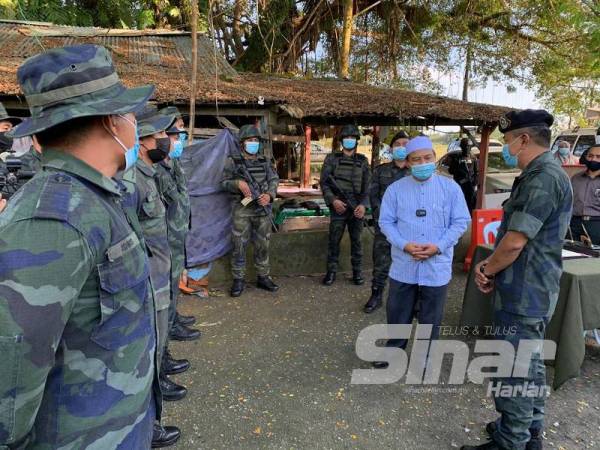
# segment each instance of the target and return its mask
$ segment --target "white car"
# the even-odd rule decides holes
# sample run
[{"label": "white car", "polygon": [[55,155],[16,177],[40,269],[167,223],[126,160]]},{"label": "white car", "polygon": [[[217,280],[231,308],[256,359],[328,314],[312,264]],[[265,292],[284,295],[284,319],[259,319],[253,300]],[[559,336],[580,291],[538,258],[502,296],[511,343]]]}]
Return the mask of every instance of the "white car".
[{"label": "white car", "polygon": [[562,130],[555,139],[551,149],[552,153],[558,150],[558,143],[562,141],[568,142],[573,150],[573,154],[579,158],[590,146],[594,144],[597,131],[595,128],[581,128],[577,127],[570,130]]}]

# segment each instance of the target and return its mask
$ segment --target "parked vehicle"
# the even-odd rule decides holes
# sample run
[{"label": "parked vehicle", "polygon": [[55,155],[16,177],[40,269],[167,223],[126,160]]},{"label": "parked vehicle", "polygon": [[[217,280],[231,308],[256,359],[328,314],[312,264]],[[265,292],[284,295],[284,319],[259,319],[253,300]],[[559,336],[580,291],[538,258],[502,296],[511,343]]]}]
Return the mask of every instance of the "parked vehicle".
[{"label": "parked vehicle", "polygon": [[560,132],[554,140],[551,150],[553,152],[558,151],[558,143],[561,141],[565,141],[569,143],[574,155],[578,157],[592,145],[595,143],[595,138],[597,130],[596,128],[582,128],[576,127],[570,130],[564,130]]}]

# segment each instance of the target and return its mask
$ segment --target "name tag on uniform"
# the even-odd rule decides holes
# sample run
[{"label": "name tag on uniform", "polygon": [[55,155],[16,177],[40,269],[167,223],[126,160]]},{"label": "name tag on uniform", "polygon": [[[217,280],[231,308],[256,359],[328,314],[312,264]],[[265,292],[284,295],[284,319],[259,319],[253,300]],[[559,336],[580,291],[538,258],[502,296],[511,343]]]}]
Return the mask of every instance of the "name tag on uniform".
[{"label": "name tag on uniform", "polygon": [[416,216],[419,217],[425,217],[427,214],[426,210],[422,209],[417,209],[416,212]]}]

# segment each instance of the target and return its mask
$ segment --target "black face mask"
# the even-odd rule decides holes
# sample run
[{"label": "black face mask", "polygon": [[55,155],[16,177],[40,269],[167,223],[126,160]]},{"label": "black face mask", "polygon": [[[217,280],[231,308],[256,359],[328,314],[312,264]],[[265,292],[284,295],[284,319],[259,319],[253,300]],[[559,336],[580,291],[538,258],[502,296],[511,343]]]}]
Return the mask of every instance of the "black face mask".
[{"label": "black face mask", "polygon": [[6,136],[6,132],[0,132],[0,151],[4,151],[9,150],[12,148],[13,143],[13,139]]},{"label": "black face mask", "polygon": [[600,161],[590,161],[586,158],[580,158],[582,159],[581,161],[588,169],[589,170],[593,172],[600,170]]},{"label": "black face mask", "polygon": [[156,148],[148,150],[148,156],[153,163],[157,163],[165,159],[168,155],[170,151],[170,147],[171,143],[170,138],[167,137],[163,138],[155,138],[156,144]]}]

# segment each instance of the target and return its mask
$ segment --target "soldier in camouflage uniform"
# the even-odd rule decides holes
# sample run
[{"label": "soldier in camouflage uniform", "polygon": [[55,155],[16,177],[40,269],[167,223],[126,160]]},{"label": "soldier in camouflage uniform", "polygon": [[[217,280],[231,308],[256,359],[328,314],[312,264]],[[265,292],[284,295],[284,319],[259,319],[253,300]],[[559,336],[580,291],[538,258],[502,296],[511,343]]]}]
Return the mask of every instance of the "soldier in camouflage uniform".
[{"label": "soldier in camouflage uniform", "polygon": [[[183,317],[177,313],[177,300],[180,292],[179,287],[179,281],[185,269],[185,239],[190,226],[190,204],[187,187],[187,181],[179,159],[181,152],[172,152],[176,148],[172,147],[169,156],[158,164],[156,168],[159,179],[159,187],[164,200],[167,206],[167,217],[170,247],[172,252],[171,287],[171,304],[169,309],[170,339],[181,341],[191,341],[199,339],[201,334],[199,330],[187,328],[186,324],[191,324],[196,320],[192,317]],[[160,110],[161,115],[173,116],[174,122],[178,120],[174,112],[178,112],[176,108],[171,107]],[[167,348],[164,356],[170,361],[175,361],[170,358],[170,354]]]},{"label": "soldier in camouflage uniform", "polygon": [[374,168],[369,191],[369,197],[375,223],[375,232],[372,255],[373,259],[373,275],[371,296],[364,307],[364,313],[371,313],[382,305],[382,297],[391,264],[391,246],[386,237],[381,231],[377,222],[378,220],[383,196],[388,186],[408,174],[409,170],[406,166],[406,151],[405,147],[409,140],[408,134],[402,130],[394,136],[391,143],[393,160]]},{"label": "soldier in camouflage uniform", "polygon": [[[9,115],[6,110],[3,104],[0,101],[0,171],[4,171],[4,163],[2,159],[12,147],[13,141],[12,137],[9,137],[7,134],[11,129],[22,121],[20,118]],[[6,207],[6,199],[2,199],[2,195],[0,192],[0,212]]]},{"label": "soldier in camouflage uniform", "polygon": [[269,243],[271,228],[271,204],[276,197],[279,179],[272,165],[260,152],[263,146],[259,129],[252,125],[244,125],[239,132],[240,154],[231,156],[226,163],[221,184],[222,189],[231,193],[232,199],[232,209],[233,227],[232,234],[233,246],[231,262],[233,279],[231,291],[231,297],[239,297],[243,292],[245,285],[246,248],[252,238],[254,246],[254,261],[257,272],[257,287],[273,292],[277,291],[279,287],[273,282],[269,275],[270,270],[269,259]]},{"label": "soldier in camouflage uniform", "polygon": [[152,86],[128,89],[120,82],[107,49],[93,45],[80,45],[53,49],[28,59],[18,70],[17,76],[32,115],[12,131],[15,137],[35,135],[43,150],[43,169],[12,198],[0,218],[0,344],[4,361],[0,387],[0,448],[150,449],[155,412],[153,397],[154,362],[156,343],[154,315],[149,279],[149,264],[143,244],[134,227],[137,222],[122,205],[123,189],[112,177],[120,170],[133,167],[137,150],[134,111],[144,104],[154,91]]},{"label": "soldier in camouflage uniform", "polygon": [[[508,165],[521,167],[522,173],[515,181],[509,200],[503,206],[504,213],[493,254],[475,267],[476,282],[481,292],[488,293],[495,289],[494,327],[499,330],[511,330],[497,337],[513,345],[516,351],[522,339],[543,340],[546,327],[551,318],[557,303],[562,266],[562,249],[572,210],[572,191],[568,177],[549,151],[553,117],[544,110],[525,110],[517,112],[510,112],[500,120],[500,130],[504,135],[503,157]],[[486,428],[492,440],[479,446],[462,446],[464,450],[541,449],[546,391],[545,367],[538,348],[527,363],[528,376],[521,378],[500,378],[494,380],[494,388],[524,388],[523,392],[534,386],[539,389],[538,395],[495,396],[496,409],[502,415],[497,421],[489,423]]]},{"label": "soldier in camouflage uniform", "polygon": [[[150,275],[156,313],[157,335],[157,366],[161,368],[161,363],[168,336],[169,321],[168,310],[171,300],[170,289],[171,255],[168,240],[166,210],[158,188],[156,172],[154,166],[168,155],[170,148],[170,141],[164,131],[173,121],[173,117],[158,115],[155,107],[148,105],[137,115],[138,123],[138,133],[140,141],[139,158],[136,162],[134,170],[128,172],[134,175],[135,196],[136,202],[135,207],[149,255]],[[156,422],[154,427],[152,447],[157,448],[173,445],[180,438],[180,430],[174,426],[163,426]],[[163,401],[174,401],[182,399],[187,393],[186,388],[173,383],[160,369],[159,382]]]},{"label": "soldier in camouflage uniform", "polygon": [[342,142],[342,152],[337,152],[327,155],[322,168],[320,183],[324,198],[331,212],[329,234],[329,242],[327,260],[327,273],[322,283],[326,285],[332,285],[335,281],[339,258],[340,244],[344,231],[347,225],[351,241],[351,259],[353,271],[353,282],[357,285],[365,284],[362,274],[362,244],[361,237],[368,198],[369,174],[369,162],[365,156],[357,153],[358,142],[361,134],[355,125],[347,125],[342,128],[340,135]]},{"label": "soldier in camouflage uniform", "polygon": [[10,150],[12,146],[12,138],[7,136],[6,133],[10,131],[13,127],[21,123],[22,119],[17,117],[11,116],[8,114],[3,104],[0,101],[0,153],[7,150]]}]

